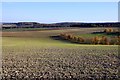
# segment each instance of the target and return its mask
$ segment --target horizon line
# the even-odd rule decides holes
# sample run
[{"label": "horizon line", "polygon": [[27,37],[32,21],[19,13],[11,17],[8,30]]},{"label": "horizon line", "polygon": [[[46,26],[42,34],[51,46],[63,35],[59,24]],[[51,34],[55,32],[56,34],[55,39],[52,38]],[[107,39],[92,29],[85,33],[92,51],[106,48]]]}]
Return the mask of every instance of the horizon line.
[{"label": "horizon line", "polygon": [[74,21],[67,21],[55,22],[45,22],[33,21],[18,21],[14,22],[0,22],[1,23],[14,23],[25,22],[29,22],[33,23],[31,22],[42,23],[48,24],[59,23],[116,23],[120,21],[102,21],[90,22],[86,22],[82,21],[84,22],[80,21],[82,22]]}]

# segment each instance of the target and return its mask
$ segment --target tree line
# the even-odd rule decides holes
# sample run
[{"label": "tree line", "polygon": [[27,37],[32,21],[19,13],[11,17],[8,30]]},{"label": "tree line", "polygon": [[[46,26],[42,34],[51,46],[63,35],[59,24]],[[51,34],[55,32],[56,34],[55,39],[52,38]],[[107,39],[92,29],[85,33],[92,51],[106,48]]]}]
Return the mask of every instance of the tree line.
[{"label": "tree line", "polygon": [[[97,36],[90,38],[82,37],[78,36],[68,33],[64,33],[60,34],[60,36],[61,38],[71,42],[82,44],[96,44],[109,45],[120,45],[120,36],[118,36],[120,35],[111,37],[103,36]],[[114,30],[112,29],[105,29],[104,32],[107,33],[113,33]]]},{"label": "tree line", "polygon": [[84,28],[89,27],[89,28],[94,27],[120,27],[120,23],[119,22],[113,23],[82,23],[68,22],[64,23],[66,22],[60,23],[47,24],[43,23],[31,22],[20,22],[16,23],[4,23],[2,24],[2,28],[5,29],[19,28],[45,28],[56,27],[60,27],[58,28],[62,27],[60,28],[65,27],[80,27]]}]

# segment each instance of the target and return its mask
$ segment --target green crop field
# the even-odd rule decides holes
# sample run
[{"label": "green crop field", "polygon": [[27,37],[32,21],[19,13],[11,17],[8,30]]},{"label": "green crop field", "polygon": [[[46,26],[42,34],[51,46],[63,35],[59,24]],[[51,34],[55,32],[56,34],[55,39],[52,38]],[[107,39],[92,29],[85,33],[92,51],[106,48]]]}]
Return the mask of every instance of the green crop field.
[{"label": "green crop field", "polygon": [[72,43],[65,41],[57,39],[53,39],[52,36],[57,36],[62,33],[70,33],[78,36],[87,37],[101,36],[105,35],[103,34],[90,34],[93,32],[98,31],[102,31],[105,29],[103,28],[77,28],[73,29],[68,29],[52,30],[48,30],[20,31],[3,31],[2,36],[2,63],[3,72],[2,76],[3,80],[8,79],[28,79],[38,79],[38,80],[42,78],[53,79],[62,79],[66,78],[70,79],[99,79],[97,80],[106,79],[106,80],[113,79],[119,79],[120,76],[118,74],[119,64],[118,49],[118,45],[102,45],[82,44]]}]

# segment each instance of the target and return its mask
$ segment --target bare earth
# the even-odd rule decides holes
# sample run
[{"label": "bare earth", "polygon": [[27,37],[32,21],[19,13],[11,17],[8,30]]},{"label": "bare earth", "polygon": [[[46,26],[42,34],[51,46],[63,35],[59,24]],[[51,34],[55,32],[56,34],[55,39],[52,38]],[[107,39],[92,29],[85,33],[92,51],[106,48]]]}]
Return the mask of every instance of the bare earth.
[{"label": "bare earth", "polygon": [[23,50],[23,52],[13,52],[13,50],[11,50],[5,54],[3,54],[3,67],[2,65],[3,71],[3,80],[7,79],[11,79],[12,80],[17,78],[18,79],[28,79],[26,78],[33,79],[42,79],[40,78],[56,79],[54,78],[61,79],[68,78],[87,79],[118,79],[120,76],[118,75],[119,61],[120,61],[116,53],[118,52],[117,49],[111,49],[113,50],[107,49],[109,50],[93,49],[85,49],[75,48],[70,49],[66,48],[48,48],[50,49],[44,48],[42,49],[36,48],[33,49]]}]

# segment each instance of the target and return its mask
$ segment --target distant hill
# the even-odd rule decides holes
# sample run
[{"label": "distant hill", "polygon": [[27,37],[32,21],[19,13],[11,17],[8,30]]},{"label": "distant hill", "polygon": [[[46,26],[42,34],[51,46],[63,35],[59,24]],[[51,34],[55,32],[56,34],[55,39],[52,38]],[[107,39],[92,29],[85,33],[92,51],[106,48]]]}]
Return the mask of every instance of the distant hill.
[{"label": "distant hill", "polygon": [[116,22],[106,23],[85,23],[71,22],[67,22],[57,23],[47,24],[43,23],[31,22],[19,22],[17,23],[2,23],[2,27],[3,29],[16,28],[49,28],[54,27],[52,28],[57,27],[83,27],[81,28],[90,27],[90,28],[93,27],[120,27],[120,22]]}]

